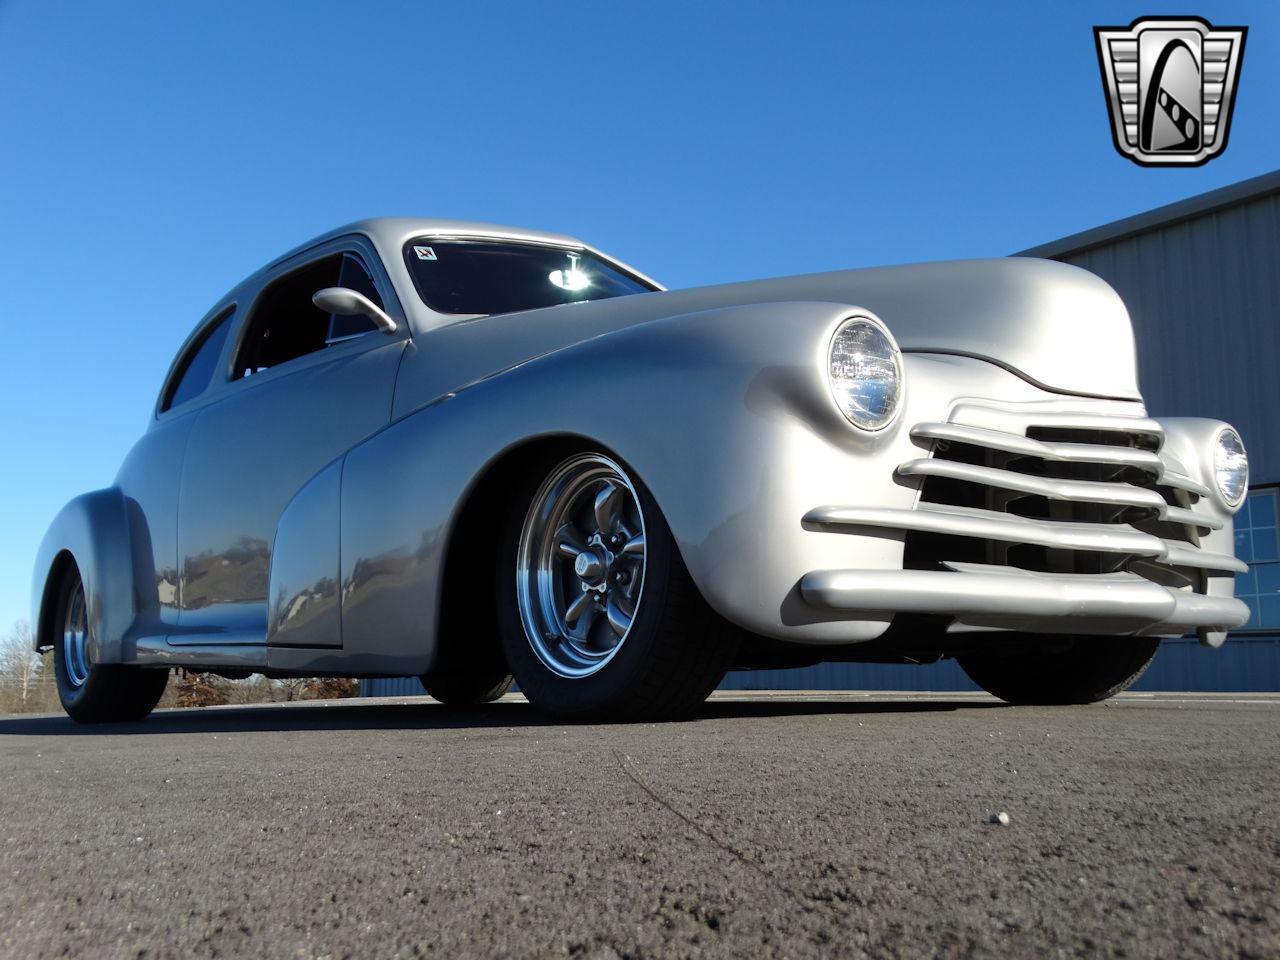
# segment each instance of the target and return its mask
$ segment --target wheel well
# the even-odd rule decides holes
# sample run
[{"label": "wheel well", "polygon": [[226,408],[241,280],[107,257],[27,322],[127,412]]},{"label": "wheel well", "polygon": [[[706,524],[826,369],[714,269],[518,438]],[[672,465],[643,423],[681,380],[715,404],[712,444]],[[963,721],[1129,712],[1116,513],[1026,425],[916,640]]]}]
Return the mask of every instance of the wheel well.
[{"label": "wheel well", "polygon": [[64,579],[70,571],[77,569],[77,563],[70,551],[64,549],[55,556],[44,584],[38,618],[35,625],[36,649],[41,650],[53,647],[54,618],[57,614],[57,599]]},{"label": "wheel well", "polygon": [[569,436],[552,436],[529,441],[508,450],[489,464],[470,489],[449,538],[443,572],[435,670],[443,672],[467,668],[468,664],[502,662],[497,613],[496,576],[497,550],[502,541],[503,527],[513,509],[510,492],[529,481],[528,472],[555,457],[566,457],[582,449],[608,449],[584,438]]}]

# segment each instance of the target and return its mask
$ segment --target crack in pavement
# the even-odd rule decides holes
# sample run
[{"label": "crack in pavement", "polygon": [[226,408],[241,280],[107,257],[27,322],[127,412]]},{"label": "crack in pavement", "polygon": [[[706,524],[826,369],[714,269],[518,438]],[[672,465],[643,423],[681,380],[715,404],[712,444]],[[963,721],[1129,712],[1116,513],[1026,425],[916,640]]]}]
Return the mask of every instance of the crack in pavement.
[{"label": "crack in pavement", "polygon": [[812,909],[805,899],[780,881],[771,873],[734,846],[697,822],[661,795],[645,781],[636,769],[630,757],[614,749],[613,754],[624,774],[638,787],[658,804],[728,855],[756,873],[771,886],[805,909]]}]

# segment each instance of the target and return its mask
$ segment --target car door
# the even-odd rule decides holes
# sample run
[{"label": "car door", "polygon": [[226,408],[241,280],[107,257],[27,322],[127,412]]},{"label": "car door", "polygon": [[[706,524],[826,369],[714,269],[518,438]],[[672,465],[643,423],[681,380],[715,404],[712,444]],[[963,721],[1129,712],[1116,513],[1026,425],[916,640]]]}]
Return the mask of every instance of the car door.
[{"label": "car door", "polygon": [[[271,554],[276,525],[289,500],[322,468],[389,422],[397,370],[409,334],[401,309],[373,248],[361,238],[347,238],[308,252],[273,271],[256,297],[241,328],[221,398],[202,409],[190,433],[181,481],[178,514],[178,557],[180,568],[180,628],[170,636],[170,643],[265,643]],[[397,330],[387,335],[360,318],[327,316],[310,299],[318,289],[344,285],[362,292],[397,320]],[[338,646],[340,637],[325,638]]]},{"label": "car door", "polygon": [[189,434],[225,349],[235,316],[235,304],[222,305],[206,318],[183,346],[157,401],[154,421],[126,457],[114,481],[124,496],[132,543],[138,618],[135,627],[138,636],[162,640],[179,621],[177,542],[177,509],[182,466]]}]

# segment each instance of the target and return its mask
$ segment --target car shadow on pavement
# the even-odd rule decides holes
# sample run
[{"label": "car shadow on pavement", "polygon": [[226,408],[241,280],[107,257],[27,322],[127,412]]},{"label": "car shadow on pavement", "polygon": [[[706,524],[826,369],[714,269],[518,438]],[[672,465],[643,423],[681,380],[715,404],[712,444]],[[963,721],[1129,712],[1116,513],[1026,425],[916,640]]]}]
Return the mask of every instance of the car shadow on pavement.
[{"label": "car shadow on pavement", "polygon": [[[423,698],[420,702],[310,701],[286,704],[214,707],[158,710],[143,722],[81,726],[63,715],[0,716],[0,736],[79,736],[328,730],[434,729],[567,726],[577,724],[546,716],[524,701],[508,701],[471,708],[448,707]],[[1002,703],[991,701],[928,699],[876,700],[821,699],[813,697],[792,700],[772,698],[756,700],[710,700],[692,717],[674,724],[751,718],[902,713],[929,713],[1006,707]]]}]

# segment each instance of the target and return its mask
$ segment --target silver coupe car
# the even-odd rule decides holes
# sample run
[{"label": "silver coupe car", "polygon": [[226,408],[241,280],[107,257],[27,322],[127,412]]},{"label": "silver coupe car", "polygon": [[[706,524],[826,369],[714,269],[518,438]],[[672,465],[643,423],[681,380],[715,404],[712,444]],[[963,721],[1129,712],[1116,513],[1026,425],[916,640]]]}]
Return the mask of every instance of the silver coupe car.
[{"label": "silver coupe car", "polygon": [[522,229],[426,219],[377,219],[336,230],[285,255],[236,286],[197,324],[167,373],[148,426],[110,487],[76,497],[54,519],[37,557],[33,596],[37,647],[53,649],[63,707],[83,722],[140,719],[156,705],[172,666],[241,676],[419,676],[434,698],[456,705],[490,702],[516,681],[533,704],[562,717],[662,718],[691,712],[731,669],[776,668],[839,660],[922,664],[953,657],[981,687],[1012,703],[1088,703],[1128,686],[1152,660],[1160,639],[1195,632],[1212,647],[1249,616],[1234,594],[1233,515],[1247,493],[1247,456],[1237,431],[1219,421],[1149,418],[1136,382],[1134,333],[1122,301],[1101,279],[1074,267],[1025,258],[854,270],[674,291],[574,238]]}]

